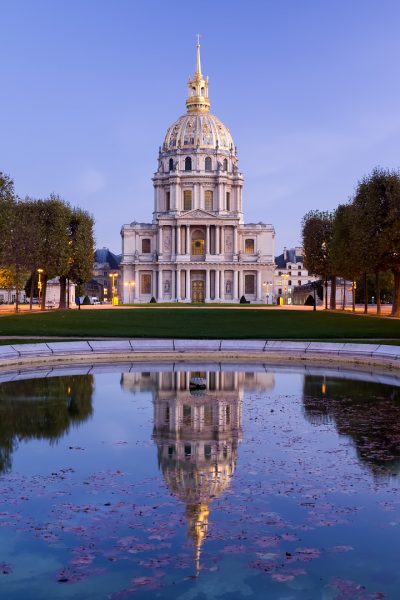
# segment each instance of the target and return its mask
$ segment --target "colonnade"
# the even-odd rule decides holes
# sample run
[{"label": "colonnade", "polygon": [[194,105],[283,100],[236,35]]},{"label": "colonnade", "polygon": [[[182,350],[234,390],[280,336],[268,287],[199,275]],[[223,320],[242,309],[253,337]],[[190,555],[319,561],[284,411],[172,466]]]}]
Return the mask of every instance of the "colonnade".
[{"label": "colonnade", "polygon": [[[213,255],[225,254],[226,225],[200,225],[195,227],[188,224],[183,225],[168,225],[172,230],[172,242],[171,255],[191,254],[191,228],[196,229],[205,227],[205,255],[211,254],[211,226],[214,230],[214,242]],[[232,249],[227,253],[236,255],[238,252],[238,231],[236,226],[229,226],[233,230]],[[158,254],[164,254],[163,243],[163,231],[165,226],[160,225],[158,229]],[[182,235],[182,227],[184,230],[184,235]]]}]

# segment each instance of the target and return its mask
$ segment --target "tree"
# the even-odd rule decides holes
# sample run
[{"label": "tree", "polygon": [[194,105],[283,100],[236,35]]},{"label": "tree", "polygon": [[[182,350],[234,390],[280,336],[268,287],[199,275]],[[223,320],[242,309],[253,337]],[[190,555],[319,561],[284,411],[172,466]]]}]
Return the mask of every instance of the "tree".
[{"label": "tree", "polygon": [[[334,214],[331,245],[331,259],[332,267],[335,273],[343,278],[345,287],[346,279],[350,279],[353,283],[352,289],[353,291],[353,312],[355,309],[355,295],[354,282],[360,273],[359,266],[359,254],[357,246],[355,242],[355,229],[356,225],[354,205],[350,204],[343,204],[338,206]],[[345,299],[345,292],[343,296]]]},{"label": "tree", "polygon": [[13,180],[8,176],[2,172],[0,172],[0,263],[4,262],[4,254],[7,248],[10,236],[10,224],[11,214],[15,204],[16,198]]},{"label": "tree", "polygon": [[332,300],[336,294],[334,282],[337,276],[333,277],[332,267],[330,255],[331,251],[331,243],[333,227],[333,216],[331,212],[314,210],[309,212],[303,217],[302,224],[302,236],[304,252],[304,262],[305,266],[311,274],[322,277],[325,282],[325,308],[327,308],[327,280],[332,277],[331,300],[331,307],[335,308],[335,304]]},{"label": "tree", "polygon": [[75,208],[70,211],[68,234],[68,256],[67,267],[60,277],[60,308],[66,308],[65,303],[67,279],[80,284],[87,281],[92,277],[94,253],[94,237],[93,233],[94,221],[93,217],[83,210],[79,208]]}]

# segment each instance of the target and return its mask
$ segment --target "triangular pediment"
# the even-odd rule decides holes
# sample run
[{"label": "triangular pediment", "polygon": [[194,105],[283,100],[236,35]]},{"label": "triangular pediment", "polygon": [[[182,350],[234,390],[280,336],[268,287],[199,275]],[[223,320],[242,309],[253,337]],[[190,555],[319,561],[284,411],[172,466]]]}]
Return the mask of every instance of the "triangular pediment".
[{"label": "triangular pediment", "polygon": [[211,218],[215,221],[215,215],[201,209],[195,209],[187,212],[183,215],[181,216],[192,218]]}]

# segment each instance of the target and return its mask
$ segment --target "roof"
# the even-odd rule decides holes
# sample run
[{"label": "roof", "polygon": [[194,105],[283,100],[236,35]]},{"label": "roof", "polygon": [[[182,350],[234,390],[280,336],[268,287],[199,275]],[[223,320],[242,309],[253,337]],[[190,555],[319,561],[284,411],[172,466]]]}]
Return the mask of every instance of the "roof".
[{"label": "roof", "polygon": [[291,248],[286,250],[286,261],[283,253],[280,255],[275,257],[276,268],[286,268],[287,264],[289,263],[293,264],[298,263],[304,263],[304,257],[296,254],[295,248]]},{"label": "roof", "polygon": [[96,249],[94,258],[94,262],[102,264],[108,263],[111,269],[118,269],[123,256],[112,253],[108,248],[104,247],[100,249]]}]

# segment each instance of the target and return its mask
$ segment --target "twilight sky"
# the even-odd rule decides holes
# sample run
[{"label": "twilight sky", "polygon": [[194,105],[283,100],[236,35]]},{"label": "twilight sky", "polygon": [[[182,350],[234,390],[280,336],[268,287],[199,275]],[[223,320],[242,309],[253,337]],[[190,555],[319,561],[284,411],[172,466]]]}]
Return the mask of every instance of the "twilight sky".
[{"label": "twilight sky", "polygon": [[177,0],[0,0],[1,33],[0,38],[0,169],[13,177],[19,196],[46,197],[51,191],[91,212],[96,220],[96,244],[120,253],[120,225],[134,221],[152,221],[153,193],[151,178],[155,170],[158,151],[169,125],[185,111],[186,83],[195,68],[195,35],[201,33],[203,73],[210,76],[211,109],[230,129],[239,154],[240,168],[245,178],[243,201],[246,222],[272,222],[277,232],[275,253],[280,254],[283,245],[291,246],[300,243],[300,219],[310,208],[331,209],[351,196],[358,179],[378,165],[393,168],[400,167],[400,3],[396,0],[203,0],[195,3]]}]

